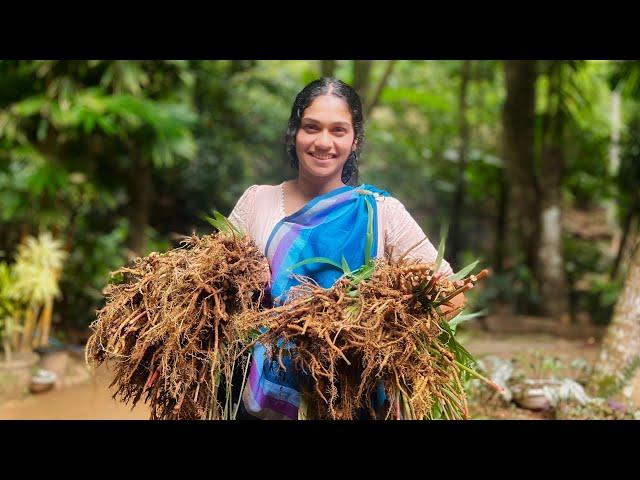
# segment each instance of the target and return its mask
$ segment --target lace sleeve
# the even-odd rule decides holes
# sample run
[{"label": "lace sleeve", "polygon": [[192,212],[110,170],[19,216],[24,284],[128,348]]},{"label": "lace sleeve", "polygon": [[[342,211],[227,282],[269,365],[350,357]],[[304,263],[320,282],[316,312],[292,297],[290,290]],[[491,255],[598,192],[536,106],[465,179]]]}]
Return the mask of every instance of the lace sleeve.
[{"label": "lace sleeve", "polygon": [[[384,231],[385,253],[387,255],[391,254],[392,260],[397,260],[408,250],[415,246],[409,253],[405,258],[430,263],[436,262],[437,254],[437,250],[427,237],[421,228],[409,213],[401,202],[392,197],[386,197],[382,203],[384,210]],[[453,274],[450,264],[444,258],[439,271],[447,276]],[[418,246],[414,245],[424,239]]]},{"label": "lace sleeve", "polygon": [[228,218],[232,224],[243,232],[248,234],[251,232],[253,221],[255,214],[255,198],[258,185],[253,185],[246,190],[239,199]]}]

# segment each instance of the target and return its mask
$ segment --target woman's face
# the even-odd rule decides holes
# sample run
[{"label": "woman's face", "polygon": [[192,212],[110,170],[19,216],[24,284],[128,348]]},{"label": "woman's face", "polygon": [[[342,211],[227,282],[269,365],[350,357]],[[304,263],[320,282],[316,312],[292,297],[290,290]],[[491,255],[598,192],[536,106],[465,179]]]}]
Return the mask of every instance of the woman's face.
[{"label": "woman's face", "polygon": [[330,178],[341,178],[342,169],[350,153],[355,147],[354,142],[355,134],[352,123],[351,113],[345,101],[332,95],[322,95],[315,98],[303,113],[300,126],[296,135],[296,151],[299,161],[299,169],[308,175],[325,179]]}]

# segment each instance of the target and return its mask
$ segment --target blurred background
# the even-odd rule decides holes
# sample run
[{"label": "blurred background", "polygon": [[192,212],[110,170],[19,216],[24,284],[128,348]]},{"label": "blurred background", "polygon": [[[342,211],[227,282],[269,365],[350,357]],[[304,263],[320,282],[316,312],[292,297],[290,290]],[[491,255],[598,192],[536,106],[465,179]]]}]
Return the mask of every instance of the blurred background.
[{"label": "blurred background", "polygon": [[276,184],[295,175],[283,157],[283,135],[295,95],[306,83],[320,76],[334,76],[356,87],[364,102],[366,134],[358,181],[384,188],[404,203],[436,246],[444,224],[448,226],[445,255],[455,271],[476,260],[493,274],[469,294],[469,311],[480,314],[459,326],[459,336],[489,375],[506,385],[507,395],[496,395],[470,384],[475,418],[633,418],[640,402],[637,368],[640,364],[640,155],[640,61],[530,60],[373,61],[367,60],[278,61],[268,60],[180,61],[0,61],[0,418],[148,418],[143,404],[132,411],[110,399],[108,370],[88,371],[82,351],[111,272],[137,256],[173,248],[182,234],[211,232],[201,215],[217,209],[227,216],[244,189],[253,184]]}]

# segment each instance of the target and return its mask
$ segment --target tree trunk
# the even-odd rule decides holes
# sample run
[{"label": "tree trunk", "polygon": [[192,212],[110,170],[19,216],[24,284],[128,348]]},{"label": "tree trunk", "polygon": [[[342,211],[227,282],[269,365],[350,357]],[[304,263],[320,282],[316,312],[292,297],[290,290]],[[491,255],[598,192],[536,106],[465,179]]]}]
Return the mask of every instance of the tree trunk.
[{"label": "tree trunk", "polygon": [[10,340],[7,338],[3,338],[2,342],[3,344],[4,353],[4,357],[6,362],[11,362],[13,357],[12,349]]},{"label": "tree trunk", "polygon": [[[562,230],[561,219],[562,215],[561,198],[561,192],[555,192],[549,196],[545,196],[542,201],[538,258],[538,264],[536,270],[536,276],[540,290],[543,312],[548,316],[559,319],[569,311],[567,282],[565,273],[562,246]],[[562,156],[558,150],[554,152],[548,151],[542,154],[550,160]]]},{"label": "tree trunk", "polygon": [[505,180],[505,172],[503,168],[500,177],[499,193],[498,202],[498,213],[496,223],[494,253],[494,266],[496,275],[504,272],[504,261],[506,252],[507,236],[507,216],[508,194],[508,187]]},{"label": "tree trunk", "polygon": [[[622,290],[615,307],[611,324],[608,327],[603,340],[599,356],[590,381],[590,387],[601,394],[607,391],[615,391],[617,387],[622,387],[625,380],[629,380],[634,375],[631,369],[640,359],[640,245],[636,244],[635,249]],[[637,382],[631,382],[632,388],[638,388]],[[629,393],[633,395],[633,391]]]},{"label": "tree trunk", "polygon": [[139,152],[134,151],[132,160],[133,162],[133,170],[130,179],[129,196],[130,194],[129,215],[129,236],[127,244],[128,248],[136,255],[142,255],[146,244],[146,229],[149,223],[149,213],[152,190],[152,168],[149,162],[141,156]]},{"label": "tree trunk", "polygon": [[39,339],[34,339],[34,348],[40,347],[43,348],[47,347],[49,344],[49,337],[51,329],[52,318],[53,308],[53,299],[48,299],[45,303],[44,307],[41,313],[40,322],[40,335]]},{"label": "tree trunk", "polygon": [[25,320],[23,330],[21,333],[20,344],[20,351],[24,352],[28,352],[32,350],[32,343],[36,325],[36,321],[38,313],[38,308],[30,305],[26,307],[25,314]]},{"label": "tree trunk", "polygon": [[[611,108],[610,115],[611,137],[611,143],[609,153],[608,172],[612,178],[617,178],[620,165],[620,133],[622,128],[621,115],[621,96],[620,91],[616,89],[611,92]],[[607,198],[602,201],[606,210],[607,219],[607,223],[612,234],[611,248],[614,252],[620,243],[622,234],[620,225],[617,219],[617,204],[613,199]]]},{"label": "tree trunk", "polygon": [[612,281],[616,279],[621,261],[624,255],[628,237],[631,230],[632,221],[634,217],[634,211],[630,208],[626,215],[624,220],[622,233],[617,252],[614,261],[610,277]]},{"label": "tree trunk", "polygon": [[450,260],[455,271],[460,268],[458,260],[459,251],[464,247],[462,240],[461,229],[461,221],[465,192],[465,185],[464,178],[467,162],[467,155],[469,143],[469,128],[467,118],[467,105],[468,85],[470,80],[472,60],[464,60],[462,64],[459,97],[459,121],[460,143],[458,153],[457,183],[451,213]]},{"label": "tree trunk", "polygon": [[506,181],[510,203],[509,222],[518,233],[519,249],[523,252],[525,263],[531,271],[535,273],[538,242],[538,188],[534,165],[535,94],[536,74],[536,60],[518,60],[516,61],[505,61],[506,98],[503,113],[503,147],[505,166]]},{"label": "tree trunk", "polygon": [[567,282],[564,266],[562,240],[562,185],[564,166],[563,135],[564,123],[564,114],[559,106],[562,94],[563,66],[558,60],[553,65],[549,74],[549,107],[547,111],[548,122],[542,136],[542,145],[540,162],[541,172],[544,172],[544,182],[541,182],[540,195],[540,233],[537,259],[536,276],[541,296],[543,314],[559,320],[569,312],[569,302]]},{"label": "tree trunk", "polygon": [[354,60],[353,65],[353,87],[360,97],[363,105],[367,104],[371,70],[372,64],[372,60]]},{"label": "tree trunk", "polygon": [[337,60],[321,60],[320,65],[321,77],[334,77],[335,71],[337,64]]}]

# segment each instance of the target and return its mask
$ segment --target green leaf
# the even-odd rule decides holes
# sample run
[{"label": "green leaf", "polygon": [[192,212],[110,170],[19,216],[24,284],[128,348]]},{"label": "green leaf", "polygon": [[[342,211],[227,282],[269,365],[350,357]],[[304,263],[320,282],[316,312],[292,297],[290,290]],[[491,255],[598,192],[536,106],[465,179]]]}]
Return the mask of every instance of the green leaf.
[{"label": "green leaf", "polygon": [[351,270],[343,254],[342,257],[342,268],[345,274],[347,274],[351,272]]},{"label": "green leaf", "polygon": [[25,117],[31,116],[39,112],[45,103],[46,101],[44,95],[28,98],[17,103],[13,105],[12,110],[16,114]]},{"label": "green leaf", "polygon": [[367,264],[366,264],[354,271],[349,274],[348,277],[351,281],[351,284],[355,286],[358,283],[363,280],[369,279],[373,273],[375,269],[375,264],[371,261]]},{"label": "green leaf", "polygon": [[84,121],[83,126],[85,134],[89,134],[93,131],[96,121],[95,117],[91,116],[87,116],[82,120]]},{"label": "green leaf", "polygon": [[442,412],[440,404],[436,400],[433,404],[431,412],[431,419],[434,420],[441,420],[442,418]]},{"label": "green leaf", "polygon": [[454,329],[460,324],[473,318],[487,314],[486,309],[481,311],[467,314],[461,313],[449,321],[448,323],[451,328]]},{"label": "green leaf", "polygon": [[49,124],[48,120],[44,118],[39,121],[37,130],[36,137],[41,142],[45,140],[47,135]]},{"label": "green leaf", "polygon": [[205,215],[201,215],[201,218],[206,221],[219,231],[224,231],[226,230],[226,226],[215,219],[207,216]]},{"label": "green leaf", "polygon": [[337,263],[325,257],[313,257],[301,261],[297,263],[290,267],[289,267],[288,271],[293,271],[294,269],[307,264],[316,263],[323,263],[331,265],[337,268],[341,271],[343,271],[343,267]]},{"label": "green leaf", "polygon": [[106,134],[111,135],[116,135],[119,130],[117,126],[111,117],[105,116],[100,116],[95,118],[97,124]]},{"label": "green leaf", "polygon": [[236,227],[223,215],[219,212],[214,210],[213,213],[213,218],[210,217],[204,214],[200,214],[199,217],[210,224],[219,231],[224,233],[228,233],[235,234],[241,236],[244,234]]},{"label": "green leaf", "polygon": [[451,281],[455,281],[460,280],[464,278],[476,267],[480,260],[476,260],[476,261],[465,267],[456,273],[447,278]]},{"label": "green leaf", "polygon": [[367,227],[365,247],[365,265],[369,263],[371,258],[371,251],[373,240],[373,209],[367,198],[365,198],[365,204],[366,202],[368,216],[367,223]]},{"label": "green leaf", "polygon": [[185,158],[192,158],[195,154],[197,150],[197,146],[195,141],[193,137],[190,132],[185,132],[183,136],[174,140],[170,142],[169,146],[174,155]]},{"label": "green leaf", "polygon": [[444,256],[447,233],[448,228],[447,224],[443,224],[441,228],[440,238],[441,238],[436,259],[435,266],[435,272],[438,272],[441,266]]},{"label": "green leaf", "polygon": [[[439,323],[443,330],[442,335],[446,335],[446,340],[442,339],[443,342],[454,355],[457,361],[465,365],[473,365],[476,363],[475,359],[455,338],[455,331],[446,320]],[[444,317],[439,307],[435,309],[441,317]]]},{"label": "green leaf", "polygon": [[228,218],[223,215],[218,211],[214,211],[214,215],[219,222],[224,223],[224,224],[229,231],[238,235],[242,236],[243,232],[232,224],[228,219]]},{"label": "green leaf", "polygon": [[15,192],[9,191],[0,191],[0,220],[5,221],[10,221],[17,212],[22,208],[24,208],[25,203],[22,196]]}]

